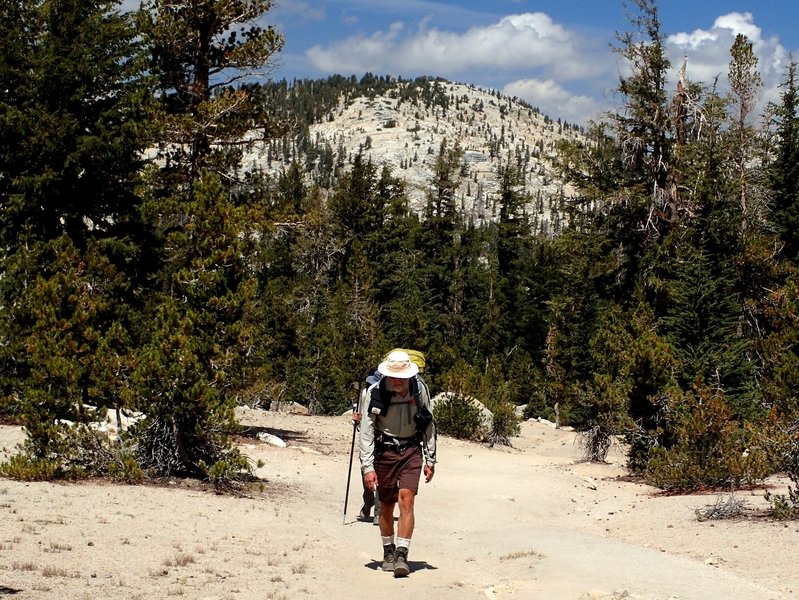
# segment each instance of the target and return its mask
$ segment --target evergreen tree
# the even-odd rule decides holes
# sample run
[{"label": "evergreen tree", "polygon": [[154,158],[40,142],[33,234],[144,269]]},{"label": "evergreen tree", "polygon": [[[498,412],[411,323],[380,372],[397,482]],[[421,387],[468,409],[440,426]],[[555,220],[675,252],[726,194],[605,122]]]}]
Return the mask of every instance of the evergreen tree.
[{"label": "evergreen tree", "polygon": [[239,178],[240,146],[247,130],[268,130],[267,123],[255,121],[264,114],[255,108],[251,87],[237,86],[258,68],[268,68],[275,52],[282,48],[282,36],[271,28],[264,29],[254,23],[273,5],[269,0],[186,2],[175,0],[153,0],[144,4],[139,23],[151,53],[151,69],[157,81],[159,104],[158,116],[160,163],[149,172],[145,215],[159,235],[159,269],[150,306],[150,337],[139,358],[136,379],[146,418],[137,430],[140,460],[160,473],[179,473],[226,482],[246,465],[231,446],[235,427],[233,408],[256,372],[252,363],[253,328],[256,280],[245,259],[253,250],[252,243],[265,228],[257,204],[264,196],[263,181],[257,177]]},{"label": "evergreen tree", "polygon": [[0,126],[5,133],[0,148],[3,174],[2,219],[2,239],[13,251],[19,243],[15,236],[24,230],[41,240],[55,239],[65,232],[82,248],[86,238],[127,232],[137,213],[133,184],[143,163],[139,155],[145,141],[145,87],[133,28],[128,15],[117,14],[113,0],[58,0],[45,3],[9,3],[3,9],[3,22],[13,29],[5,33],[16,41],[3,51],[11,55],[4,72]]},{"label": "evergreen tree", "polygon": [[416,285],[427,289],[430,296],[432,314],[426,318],[431,322],[429,334],[432,338],[429,352],[447,364],[453,364],[455,357],[455,341],[459,335],[458,323],[462,323],[463,289],[463,263],[460,258],[462,225],[457,206],[457,175],[460,170],[462,151],[457,144],[452,148],[443,140],[434,164],[433,174],[422,215],[422,228],[419,244],[424,257],[424,269],[421,279],[416,280]]},{"label": "evergreen tree", "polygon": [[776,227],[784,244],[783,257],[795,263],[799,263],[799,91],[796,74],[796,62],[791,62],[788,68],[779,105],[773,107],[775,126],[773,146],[774,158],[769,167],[770,186],[773,194],[771,223]]},{"label": "evergreen tree", "polygon": [[264,29],[257,21],[273,7],[273,0],[251,0],[187,2],[180,0],[147,0],[140,12],[140,26],[151,52],[151,70],[157,77],[159,94],[163,104],[159,121],[164,144],[170,147],[163,157],[167,161],[164,172],[191,187],[199,178],[201,169],[208,168],[231,177],[237,168],[246,134],[252,131],[272,132],[268,117],[258,107],[252,89],[242,85],[256,71],[268,70],[275,55],[281,51],[284,43],[283,36],[271,26]]},{"label": "evergreen tree", "polygon": [[741,211],[748,219],[754,221],[756,217],[762,218],[765,205],[761,194],[756,194],[753,183],[758,181],[752,169],[754,148],[759,137],[750,122],[762,83],[760,76],[756,69],[758,62],[753,50],[752,45],[744,35],[738,34],[730,51],[732,58],[729,68],[728,77],[730,84],[730,100],[735,112],[732,118],[729,131],[732,159],[735,169]]},{"label": "evergreen tree", "polygon": [[0,236],[4,250],[0,267],[0,336],[7,340],[0,350],[3,394],[18,400],[29,435],[29,448],[36,457],[60,453],[59,440],[65,427],[55,425],[59,418],[82,423],[95,418],[88,405],[120,408],[132,349],[138,345],[137,311],[141,306],[140,289],[147,271],[149,239],[138,215],[139,201],[135,191],[148,131],[145,121],[147,89],[131,17],[118,14],[112,1],[59,0],[52,2],[6,3],[0,11],[3,40],[0,94]]},{"label": "evergreen tree", "polygon": [[245,260],[249,244],[240,235],[247,230],[246,208],[235,205],[218,177],[208,174],[195,183],[194,200],[181,203],[189,216],[186,225],[166,234],[165,246],[171,249],[169,266],[162,270],[163,286],[153,303],[152,326],[149,341],[139,353],[135,382],[145,419],[137,425],[138,455],[141,463],[159,473],[226,478],[247,465],[232,447],[230,436],[236,433],[234,410],[253,343],[253,314],[256,286]]}]

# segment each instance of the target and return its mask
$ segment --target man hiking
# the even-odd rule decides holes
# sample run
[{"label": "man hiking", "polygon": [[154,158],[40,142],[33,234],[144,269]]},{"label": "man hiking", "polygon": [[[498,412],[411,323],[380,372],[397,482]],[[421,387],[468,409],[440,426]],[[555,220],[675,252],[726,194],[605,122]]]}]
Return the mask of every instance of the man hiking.
[{"label": "man hiking", "polygon": [[[436,457],[436,436],[429,395],[426,385],[420,384],[416,376],[419,370],[405,351],[392,351],[377,368],[383,377],[368,389],[369,406],[361,421],[360,436],[360,457],[365,486],[378,492],[380,507],[379,525],[383,546],[383,570],[393,571],[395,578],[409,575],[408,552],[415,524],[414,504],[422,471],[428,483],[434,476]],[[394,508],[399,503],[399,519],[395,538],[394,521]]]},{"label": "man hiking", "polygon": [[[379,524],[379,501],[376,503],[376,494],[375,490],[367,486],[362,477],[363,487],[363,492],[362,496],[363,504],[359,512],[359,519],[363,521],[372,520],[370,515],[373,506],[375,510],[373,524]],[[352,418],[354,424],[359,428],[364,413],[368,412],[369,402],[369,387],[378,382],[381,376],[375,368],[366,378],[367,387],[362,392],[358,400],[357,411],[353,413]],[[363,476],[363,469],[361,469],[362,474]]]}]

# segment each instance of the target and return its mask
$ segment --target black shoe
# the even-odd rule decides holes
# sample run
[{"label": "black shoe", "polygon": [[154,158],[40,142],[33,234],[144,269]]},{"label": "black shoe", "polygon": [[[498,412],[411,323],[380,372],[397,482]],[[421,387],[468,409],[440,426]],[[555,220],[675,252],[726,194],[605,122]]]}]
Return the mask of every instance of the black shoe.
[{"label": "black shoe", "polygon": [[394,568],[393,570],[395,578],[400,577],[406,577],[409,573],[409,567],[407,563],[408,548],[400,547],[395,550],[394,564]]},{"label": "black shoe", "polygon": [[395,568],[395,557],[396,549],[395,544],[387,544],[383,546],[384,551],[382,569],[385,571],[393,571]]},{"label": "black shoe", "polygon": [[365,505],[361,508],[361,509],[359,513],[359,518],[366,521],[370,520],[371,506]]}]

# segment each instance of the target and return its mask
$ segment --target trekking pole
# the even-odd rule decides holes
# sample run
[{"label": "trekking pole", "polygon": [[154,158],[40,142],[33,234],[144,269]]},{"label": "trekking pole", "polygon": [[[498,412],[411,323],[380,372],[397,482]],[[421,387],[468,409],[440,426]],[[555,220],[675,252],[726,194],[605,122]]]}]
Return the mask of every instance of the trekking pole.
[{"label": "trekking pole", "polygon": [[[343,524],[346,524],[346,519],[349,493],[351,478],[356,432],[358,424],[353,419],[353,429],[349,461],[347,481],[345,496],[343,516]],[[361,383],[359,380],[358,387],[358,392],[355,403],[353,403],[352,411],[354,414],[360,403],[361,389]],[[362,414],[360,418],[364,418]]]}]

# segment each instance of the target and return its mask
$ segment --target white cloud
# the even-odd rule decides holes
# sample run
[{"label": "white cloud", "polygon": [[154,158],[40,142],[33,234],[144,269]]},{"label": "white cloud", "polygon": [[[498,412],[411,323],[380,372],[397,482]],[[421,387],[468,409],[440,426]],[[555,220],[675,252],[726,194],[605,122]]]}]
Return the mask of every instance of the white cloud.
[{"label": "white cloud", "polygon": [[501,90],[504,95],[520,98],[540,109],[542,113],[553,118],[561,118],[570,122],[583,123],[599,114],[603,108],[594,99],[584,95],[571,93],[554,80],[523,79],[511,82]]},{"label": "white cloud", "polygon": [[[618,108],[619,99],[608,96],[606,91],[615,89],[618,75],[627,69],[610,50],[609,40],[578,32],[554,21],[544,12],[527,12],[506,16],[488,24],[461,30],[441,28],[442,19],[423,18],[410,24],[399,21],[370,35],[360,34],[310,48],[304,55],[315,70],[330,73],[357,74],[365,72],[388,73],[405,76],[434,75],[499,89],[526,100],[554,118],[558,116],[573,122],[595,117],[603,110]],[[749,12],[730,12],[717,17],[710,27],[669,35],[664,39],[666,52],[673,65],[668,86],[673,89],[677,71],[686,57],[689,80],[710,85],[718,78],[720,92],[724,94],[730,59],[730,49],[738,33],[746,34],[759,60],[758,68],[764,83],[760,107],[779,98],[779,85],[784,79],[790,55],[775,36],[767,37]]]},{"label": "white cloud", "polygon": [[759,61],[757,68],[763,81],[762,103],[776,100],[779,94],[778,87],[785,77],[789,54],[776,37],[764,37],[762,29],[755,24],[752,13],[731,12],[717,17],[710,29],[697,29],[691,32],[677,33],[666,38],[666,49],[674,68],[672,79],[676,78],[676,71],[682,63],[684,56],[688,59],[687,74],[692,81],[710,84],[719,77],[719,91],[727,90],[727,75],[731,58],[730,50],[738,33],[745,35],[752,45],[753,50]]},{"label": "white cloud", "polygon": [[558,74],[559,79],[575,79],[595,76],[604,69],[602,62],[580,37],[553,21],[548,15],[539,12],[510,15],[491,25],[471,28],[464,32],[452,32],[428,27],[425,22],[406,36],[399,36],[401,29],[394,25],[386,32],[381,31],[369,36],[354,36],[325,47],[317,45],[307,51],[307,56],[317,68],[329,71],[351,70],[356,72],[377,71],[405,74],[418,73],[439,75],[448,77],[474,71],[528,71],[535,69]]}]

